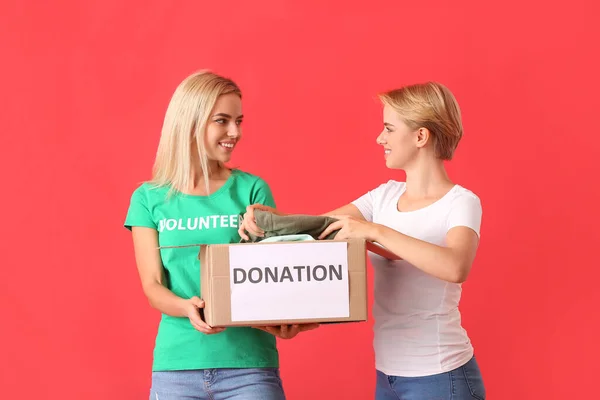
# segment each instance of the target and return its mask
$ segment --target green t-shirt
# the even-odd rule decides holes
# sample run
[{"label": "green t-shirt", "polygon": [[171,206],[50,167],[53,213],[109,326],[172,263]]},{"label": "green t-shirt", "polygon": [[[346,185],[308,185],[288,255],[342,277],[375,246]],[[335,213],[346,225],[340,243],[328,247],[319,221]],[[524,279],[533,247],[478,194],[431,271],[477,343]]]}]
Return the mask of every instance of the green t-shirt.
[{"label": "green t-shirt", "polygon": [[[124,227],[130,229],[134,226],[148,227],[158,230],[160,246],[176,246],[194,244],[223,244],[239,242],[238,226],[240,216],[250,204],[259,203],[275,207],[270,187],[261,178],[238,170],[233,170],[229,178],[219,190],[209,196],[188,195],[176,192],[168,198],[166,187],[157,188],[145,182],[133,192]],[[153,371],[222,368],[242,368],[279,367],[279,360],[275,336],[254,328],[229,328],[218,334],[206,335],[196,330],[186,318],[168,316],[163,314],[158,329],[154,351]],[[167,286],[172,292],[183,298],[200,297],[200,263],[198,258],[199,246],[182,248],[169,248],[160,250]]]}]

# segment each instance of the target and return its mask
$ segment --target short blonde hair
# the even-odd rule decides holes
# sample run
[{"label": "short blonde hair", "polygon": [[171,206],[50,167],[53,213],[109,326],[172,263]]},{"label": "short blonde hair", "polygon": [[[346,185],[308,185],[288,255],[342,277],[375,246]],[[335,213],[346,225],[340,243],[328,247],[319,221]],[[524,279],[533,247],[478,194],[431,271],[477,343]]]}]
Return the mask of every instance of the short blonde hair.
[{"label": "short blonde hair", "polygon": [[166,111],[153,170],[152,183],[159,186],[170,186],[172,190],[186,191],[190,186],[192,177],[192,143],[195,142],[198,153],[205,182],[207,194],[209,194],[209,169],[207,156],[204,144],[204,138],[208,121],[211,113],[219,96],[234,93],[241,97],[241,89],[231,80],[206,70],[202,70],[191,74],[180,83],[174,92]]},{"label": "short blonde hair", "polygon": [[434,82],[420,83],[389,91],[378,96],[384,105],[388,105],[396,111],[407,125],[412,129],[426,128],[432,133],[434,150],[437,157],[444,160],[451,160],[463,133],[463,128],[461,118],[461,113],[458,103],[450,90],[442,84]]}]

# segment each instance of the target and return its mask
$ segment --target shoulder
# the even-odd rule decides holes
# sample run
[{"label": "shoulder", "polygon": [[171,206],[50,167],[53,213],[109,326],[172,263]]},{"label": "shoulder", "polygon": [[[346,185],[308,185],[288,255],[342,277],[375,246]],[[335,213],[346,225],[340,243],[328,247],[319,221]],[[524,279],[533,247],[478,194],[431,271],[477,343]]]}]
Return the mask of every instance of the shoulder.
[{"label": "shoulder", "polygon": [[380,196],[384,196],[390,194],[395,195],[399,193],[405,189],[405,182],[401,182],[393,180],[388,180],[388,181],[380,185],[371,191]]},{"label": "shoulder", "polygon": [[235,180],[236,184],[253,189],[263,187],[268,187],[267,183],[264,179],[257,175],[244,171],[237,169],[232,169],[232,176]]},{"label": "shoulder", "polygon": [[145,182],[136,187],[131,196],[130,202],[125,221],[125,227],[130,229],[134,226],[148,227],[156,229],[156,223],[153,216],[153,208],[164,198],[164,194],[169,189],[157,187],[149,183]]},{"label": "shoulder", "polygon": [[370,190],[357,199],[357,201],[368,201],[372,202],[385,197],[389,195],[394,195],[399,193],[405,188],[405,183],[392,180],[388,180],[386,183],[382,183],[378,186]]},{"label": "shoulder", "polygon": [[168,187],[158,186],[150,182],[143,182],[135,188],[131,196],[131,201],[143,202],[147,203],[148,202],[155,201],[158,199],[164,199],[168,191]]},{"label": "shoulder", "polygon": [[231,171],[231,172],[238,192],[250,193],[251,201],[255,201],[257,196],[272,196],[271,189],[268,183],[262,178],[260,176],[236,169]]},{"label": "shoulder", "polygon": [[471,228],[479,237],[482,218],[482,211],[481,202],[478,196],[473,192],[459,185],[456,185],[449,194],[450,202],[447,215],[447,231],[458,226],[463,226]]},{"label": "shoulder", "polygon": [[465,205],[474,207],[481,208],[481,201],[478,195],[472,191],[460,185],[455,185],[452,191],[451,201],[453,206],[465,206]]},{"label": "shoulder", "polygon": [[237,192],[247,197],[248,205],[259,203],[275,208],[276,205],[272,191],[270,187],[265,180],[258,176],[250,173],[238,170],[231,170],[236,180]]},{"label": "shoulder", "polygon": [[148,182],[144,182],[140,184],[133,190],[132,195],[131,194],[132,199],[141,198],[146,198],[148,193],[149,188],[153,186]]},{"label": "shoulder", "polygon": [[381,185],[381,186],[386,188],[388,190],[403,190],[407,184],[404,182],[392,180],[388,180],[387,182]]}]

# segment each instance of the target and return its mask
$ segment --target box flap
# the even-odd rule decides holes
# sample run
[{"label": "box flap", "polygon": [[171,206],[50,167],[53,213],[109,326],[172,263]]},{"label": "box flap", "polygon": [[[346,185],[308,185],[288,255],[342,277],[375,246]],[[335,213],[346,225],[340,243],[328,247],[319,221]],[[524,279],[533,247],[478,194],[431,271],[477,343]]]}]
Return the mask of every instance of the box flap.
[{"label": "box flap", "polygon": [[378,243],[374,242],[367,242],[366,249],[371,252],[379,255],[387,259],[392,260],[401,260],[401,258],[384,247]]}]

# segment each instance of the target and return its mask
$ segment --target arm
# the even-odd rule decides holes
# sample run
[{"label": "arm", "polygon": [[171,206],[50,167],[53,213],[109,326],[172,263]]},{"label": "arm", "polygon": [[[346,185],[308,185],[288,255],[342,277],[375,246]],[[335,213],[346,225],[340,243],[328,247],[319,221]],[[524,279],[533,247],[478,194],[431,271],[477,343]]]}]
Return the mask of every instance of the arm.
[{"label": "arm", "polygon": [[144,227],[132,227],[132,232],[136,263],[143,290],[151,306],[164,314],[176,317],[185,317],[189,318],[192,325],[198,330],[204,333],[218,333],[224,329],[214,329],[209,326],[200,318],[199,309],[204,307],[204,302],[196,296],[190,299],[184,299],[176,295],[164,286],[164,271],[158,248],[158,234],[155,229]]},{"label": "arm", "polygon": [[405,235],[393,229],[380,224],[363,221],[350,217],[344,217],[331,225],[322,233],[321,237],[325,237],[334,230],[340,230],[336,237],[341,239],[360,238],[379,243],[391,252],[423,271],[442,280],[457,283],[464,282],[467,278],[477,251],[479,240],[479,232],[482,214],[480,201],[476,196],[468,195],[456,199],[447,217],[445,246],[440,246]]},{"label": "arm", "polygon": [[404,235],[390,228],[380,225],[374,224],[372,240],[379,243],[411,264],[429,274],[443,280],[456,283],[461,283],[466,281],[476,254],[479,242],[479,238],[475,231],[467,227],[459,226],[450,229],[447,234],[446,247],[436,245]]},{"label": "arm", "polygon": [[380,244],[390,251],[426,273],[448,282],[461,283],[466,280],[471,268],[478,247],[479,239],[477,233],[470,228],[462,226],[458,226],[449,230],[446,237],[446,247],[440,246],[405,235],[391,228],[382,225],[359,220],[351,217],[345,217],[330,225],[320,236],[324,237],[335,230],[340,230],[336,238],[344,239],[353,238],[363,238]]},{"label": "arm", "polygon": [[347,215],[360,220],[367,221],[359,209],[354,204],[350,203],[339,208],[321,215],[333,217],[341,215]]},{"label": "arm", "polygon": [[[275,208],[259,204],[254,204],[247,207],[242,222],[239,227],[238,232],[241,237],[246,240],[250,240],[246,232],[249,232],[256,236],[264,236],[264,231],[257,226],[254,217],[254,210],[264,210],[280,216],[290,215]],[[341,215],[353,217],[364,221],[365,218],[356,206],[352,204],[348,204],[332,211],[320,215],[323,216],[339,217]]]},{"label": "arm", "polygon": [[[364,221],[372,221],[373,215],[373,206],[376,197],[381,190],[385,188],[385,185],[380,185],[379,187],[366,193],[352,203],[347,204],[332,211],[320,215],[337,218],[344,216],[350,216],[356,219]],[[274,214],[283,216],[288,214],[282,212],[273,207],[269,207],[262,204],[252,204],[246,208],[246,212],[243,217],[243,220],[238,230],[239,235],[245,240],[250,240],[245,231],[249,232],[256,236],[263,236],[264,232],[256,225],[254,215],[254,210],[258,209],[270,212]],[[252,203],[258,203],[256,201]]]}]

